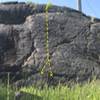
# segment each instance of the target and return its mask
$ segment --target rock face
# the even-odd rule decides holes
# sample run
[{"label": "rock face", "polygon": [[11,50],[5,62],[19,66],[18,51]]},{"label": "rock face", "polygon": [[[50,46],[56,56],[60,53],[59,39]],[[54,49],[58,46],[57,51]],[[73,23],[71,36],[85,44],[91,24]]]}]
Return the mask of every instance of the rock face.
[{"label": "rock face", "polygon": [[[49,23],[49,48],[50,54],[51,66],[46,65],[44,73],[44,75],[40,75],[40,71],[46,62],[46,52],[45,48],[46,42],[45,30],[46,32],[45,13],[45,5],[26,4],[22,3],[17,3],[13,4],[7,3],[5,4],[0,4],[0,76],[1,78],[6,75],[7,72],[10,72],[13,82],[22,82],[25,84],[42,84],[46,83],[51,84],[66,83],[69,81],[75,81],[82,82],[85,80],[90,79],[95,76],[97,77],[95,78],[100,78],[100,24],[100,20],[95,19],[93,23],[91,21],[90,17],[87,16],[79,12],[69,8],[65,7],[52,6],[49,10],[48,19]],[[52,70],[53,76],[49,78],[48,72]]]}]

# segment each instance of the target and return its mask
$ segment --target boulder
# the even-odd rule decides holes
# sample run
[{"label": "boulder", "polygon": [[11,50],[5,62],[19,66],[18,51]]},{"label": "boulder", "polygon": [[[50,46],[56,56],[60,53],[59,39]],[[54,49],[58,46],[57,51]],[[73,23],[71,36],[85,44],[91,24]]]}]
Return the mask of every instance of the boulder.
[{"label": "boulder", "polygon": [[[70,81],[78,82],[82,82],[95,77],[99,79],[100,79],[100,20],[95,18],[95,22],[91,22],[91,18],[77,11],[70,8],[65,7],[53,6],[49,9],[48,14],[48,30],[49,36],[48,34],[49,39],[48,40],[50,59],[50,67],[47,63],[46,40],[46,22],[45,5],[26,4],[22,3],[14,3],[10,4],[5,3],[7,4],[0,4],[0,76],[1,78],[7,74],[7,72],[10,72],[12,82],[17,83],[18,83],[19,87],[20,85],[43,84],[50,84],[54,85],[60,83],[58,82],[63,83],[65,84]],[[45,68],[43,72],[45,74],[41,75],[40,71],[45,65]],[[52,72],[52,76],[49,75],[50,72]]]}]

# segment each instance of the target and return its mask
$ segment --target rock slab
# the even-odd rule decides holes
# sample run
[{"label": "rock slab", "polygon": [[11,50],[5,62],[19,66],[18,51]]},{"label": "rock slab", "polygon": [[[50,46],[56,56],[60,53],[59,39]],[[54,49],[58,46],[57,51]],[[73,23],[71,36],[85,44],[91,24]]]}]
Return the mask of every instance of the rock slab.
[{"label": "rock slab", "polygon": [[[46,52],[45,47],[46,43],[45,30],[46,32],[45,13],[45,5],[26,4],[24,3],[11,3],[5,4],[0,4],[0,76],[1,78],[6,75],[7,71],[11,73],[11,77],[13,82],[18,82],[22,84],[45,84],[43,83],[51,84],[66,83],[70,81],[73,81],[82,82],[86,80],[91,79],[95,76],[99,79],[100,77],[100,20],[95,18],[95,22],[91,22],[91,18],[77,11],[70,8],[65,7],[53,6],[49,9],[48,17],[49,31],[49,48],[50,54],[51,66],[46,66],[43,77],[40,73],[40,71],[46,62]],[[49,77],[48,74],[49,71],[52,71],[53,75],[53,77]]]}]

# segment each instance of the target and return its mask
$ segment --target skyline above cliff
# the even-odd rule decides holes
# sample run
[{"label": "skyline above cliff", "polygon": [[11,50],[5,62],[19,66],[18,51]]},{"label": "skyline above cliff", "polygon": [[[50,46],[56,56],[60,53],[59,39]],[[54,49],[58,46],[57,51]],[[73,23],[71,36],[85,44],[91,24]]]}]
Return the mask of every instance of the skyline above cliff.
[{"label": "skyline above cliff", "polygon": [[[87,15],[95,17],[100,18],[100,14],[98,13],[100,8],[99,6],[100,2],[100,1],[96,0],[91,0],[91,2],[88,0],[82,0],[82,5],[83,13],[87,14]],[[53,4],[56,5],[62,6],[66,6],[72,8],[77,9],[77,3],[76,5],[77,0],[66,0],[68,1],[64,0],[2,0],[3,1],[0,0],[0,2],[14,1],[23,2],[25,2],[30,1],[31,3],[31,1],[35,3],[45,4],[49,1]]]}]

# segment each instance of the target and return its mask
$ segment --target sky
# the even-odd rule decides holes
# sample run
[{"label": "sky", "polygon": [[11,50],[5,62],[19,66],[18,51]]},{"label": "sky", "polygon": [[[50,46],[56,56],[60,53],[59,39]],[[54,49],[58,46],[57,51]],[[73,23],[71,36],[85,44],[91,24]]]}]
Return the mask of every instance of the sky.
[{"label": "sky", "polygon": [[[100,0],[82,0],[82,7],[83,13],[86,13],[84,14],[89,15],[95,17],[100,18]],[[18,1],[19,2],[23,1],[28,2],[26,1],[31,1],[35,3],[41,3],[39,4],[43,3],[41,4],[46,4],[48,1],[55,5],[64,6],[72,8],[77,9],[77,0],[1,0],[2,2],[9,1]]]}]

